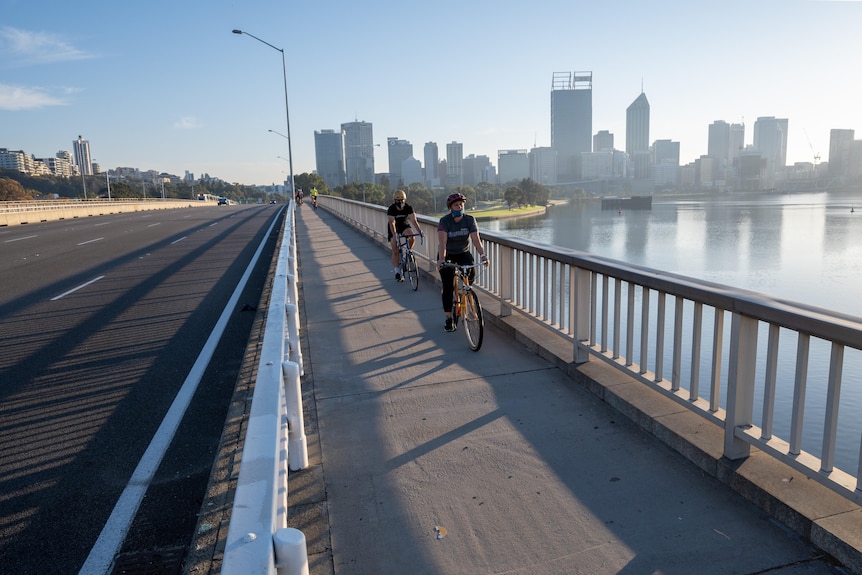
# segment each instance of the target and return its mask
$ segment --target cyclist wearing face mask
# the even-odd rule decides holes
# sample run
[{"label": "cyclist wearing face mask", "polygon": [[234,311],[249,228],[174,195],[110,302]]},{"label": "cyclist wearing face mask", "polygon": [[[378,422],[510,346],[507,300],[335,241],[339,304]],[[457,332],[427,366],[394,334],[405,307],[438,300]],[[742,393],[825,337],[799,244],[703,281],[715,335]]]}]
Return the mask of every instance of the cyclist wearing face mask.
[{"label": "cyclist wearing face mask", "polygon": [[399,258],[399,248],[396,234],[407,235],[410,249],[414,247],[416,239],[410,234],[420,235],[421,231],[414,209],[406,201],[406,193],[402,190],[397,190],[394,195],[393,202],[388,208],[387,212],[388,222],[388,239],[391,247],[393,271],[396,281],[402,281]]},{"label": "cyclist wearing face mask", "polygon": [[[452,311],[454,284],[454,270],[442,267],[442,262],[450,262],[465,265],[472,265],[474,261],[470,248],[471,242],[479,255],[483,264],[487,265],[488,261],[481,242],[475,218],[464,213],[466,198],[462,193],[454,193],[447,198],[446,203],[450,213],[440,219],[438,225],[438,268],[442,282],[442,301],[445,318],[444,330],[453,332],[455,328],[452,318]],[[471,283],[475,276],[475,270],[470,270],[469,274]]]}]

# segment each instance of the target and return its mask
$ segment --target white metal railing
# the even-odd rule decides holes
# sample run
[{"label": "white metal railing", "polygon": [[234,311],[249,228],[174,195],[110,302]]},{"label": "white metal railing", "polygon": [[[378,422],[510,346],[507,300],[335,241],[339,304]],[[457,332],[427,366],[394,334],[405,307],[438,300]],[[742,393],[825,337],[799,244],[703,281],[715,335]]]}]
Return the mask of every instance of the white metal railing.
[{"label": "white metal railing", "polygon": [[[859,360],[862,349],[862,318],[620,262],[554,246],[530,242],[483,230],[481,236],[492,265],[477,276],[478,287],[496,300],[500,317],[517,313],[571,342],[574,362],[601,359],[724,429],[724,455],[732,460],[748,457],[753,445],[856,503],[862,503],[862,490],[857,479],[862,472],[862,438],[852,426],[858,423],[858,412],[842,414],[840,399],[846,353]],[[320,205],[371,236],[385,243],[386,208],[322,195]],[[420,216],[423,232],[429,239],[420,253],[428,263],[436,257],[436,220]],[[835,466],[837,438],[851,442],[850,450],[856,461],[843,470]],[[789,406],[789,416],[783,426],[786,437],[776,436],[777,405]],[[821,441],[806,451],[802,448],[804,428]],[[806,409],[806,402],[820,401],[825,398],[814,419]],[[794,366],[792,378],[778,379],[779,367]],[[811,390],[807,385],[811,374],[822,374]],[[849,375],[858,386],[862,370]]]},{"label": "white metal railing", "polygon": [[286,209],[282,243],[279,248],[254,390],[222,566],[222,573],[229,575],[250,575],[278,573],[284,575],[305,575],[309,573],[305,538],[301,531],[287,527],[288,468],[295,471],[309,466],[301,399],[300,378],[304,371],[300,346],[295,229],[295,204],[292,200]]}]

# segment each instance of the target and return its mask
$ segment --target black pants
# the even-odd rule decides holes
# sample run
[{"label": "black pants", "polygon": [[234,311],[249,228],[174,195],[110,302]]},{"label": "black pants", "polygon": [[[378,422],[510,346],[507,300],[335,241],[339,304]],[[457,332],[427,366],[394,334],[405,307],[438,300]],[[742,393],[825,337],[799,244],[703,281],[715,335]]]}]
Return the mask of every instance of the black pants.
[{"label": "black pants", "polygon": [[[455,269],[445,267],[439,270],[442,283],[442,303],[444,312],[451,313],[453,304]],[[471,265],[475,262],[472,253],[468,251],[454,254],[447,254],[445,261],[463,265]],[[467,273],[471,284],[475,278],[475,269],[470,269]]]}]

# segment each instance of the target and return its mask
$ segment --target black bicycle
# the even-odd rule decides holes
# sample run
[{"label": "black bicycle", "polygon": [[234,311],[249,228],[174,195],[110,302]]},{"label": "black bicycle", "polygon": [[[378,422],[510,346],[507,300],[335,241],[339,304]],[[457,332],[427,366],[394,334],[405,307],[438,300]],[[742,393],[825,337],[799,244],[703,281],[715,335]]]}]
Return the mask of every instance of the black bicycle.
[{"label": "black bicycle", "polygon": [[467,265],[463,265],[450,262],[444,262],[442,267],[454,269],[454,286],[452,316],[455,327],[461,320],[469,346],[473,351],[477,351],[481,348],[484,332],[483,311],[477,295],[470,285],[470,279],[469,270],[483,266],[483,263]]},{"label": "black bicycle", "polygon": [[424,242],[424,238],[422,234],[415,233],[413,234],[397,234],[397,240],[399,249],[401,277],[408,279],[411,286],[414,291],[418,290],[419,282],[419,274],[414,252],[410,247],[409,238],[419,236],[420,241]]}]

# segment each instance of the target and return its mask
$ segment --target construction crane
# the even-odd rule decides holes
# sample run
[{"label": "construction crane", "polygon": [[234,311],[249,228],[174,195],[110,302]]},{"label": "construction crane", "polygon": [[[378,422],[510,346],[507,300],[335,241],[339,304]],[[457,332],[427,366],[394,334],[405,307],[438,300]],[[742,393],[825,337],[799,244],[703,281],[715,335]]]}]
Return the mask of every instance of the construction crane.
[{"label": "construction crane", "polygon": [[807,133],[807,130],[804,129],[805,134],[814,159],[814,164],[815,168],[818,164],[820,159],[820,153],[816,152]]}]

